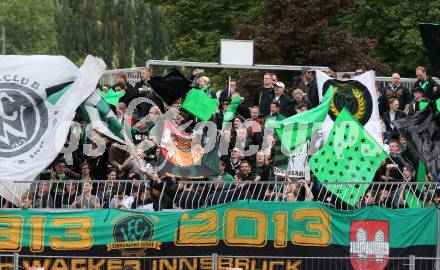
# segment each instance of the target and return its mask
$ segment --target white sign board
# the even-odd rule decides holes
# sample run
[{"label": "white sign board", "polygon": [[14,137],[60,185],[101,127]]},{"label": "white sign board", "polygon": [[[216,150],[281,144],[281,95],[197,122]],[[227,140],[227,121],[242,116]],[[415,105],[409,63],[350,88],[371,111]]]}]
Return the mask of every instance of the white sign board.
[{"label": "white sign board", "polygon": [[253,40],[221,40],[221,61],[220,59],[221,64],[242,65],[253,65],[254,44]]}]

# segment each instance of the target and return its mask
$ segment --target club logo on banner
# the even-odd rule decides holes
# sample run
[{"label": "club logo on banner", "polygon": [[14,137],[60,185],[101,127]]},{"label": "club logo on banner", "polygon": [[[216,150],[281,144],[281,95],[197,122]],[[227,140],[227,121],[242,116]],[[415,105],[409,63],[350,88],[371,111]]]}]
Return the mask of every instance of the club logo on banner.
[{"label": "club logo on banner", "polygon": [[323,88],[323,94],[324,96],[330,85],[333,86],[334,95],[332,101],[331,99],[329,114],[332,120],[335,121],[335,120],[344,107],[347,108],[357,121],[364,125],[368,122],[371,116],[373,107],[372,104],[372,98],[370,93],[368,89],[365,85],[358,81],[353,80],[347,81],[341,81],[334,79],[325,81]]},{"label": "club logo on banner", "polygon": [[372,135],[379,144],[382,145],[382,132],[380,122],[379,110],[377,103],[377,97],[375,81],[375,71],[368,71],[349,80],[344,81],[335,79],[318,70],[316,76],[319,96],[322,99],[329,87],[331,85],[334,92],[330,105],[329,112],[325,120],[322,128],[323,138],[326,141],[332,128],[334,121],[345,107],[363,127],[368,133]]},{"label": "club logo on banner", "polygon": [[115,222],[113,228],[113,239],[114,243],[107,245],[107,251],[114,250],[120,250],[123,256],[145,256],[145,250],[151,248],[160,250],[161,242],[155,241],[151,241],[154,235],[155,228],[153,222],[143,215],[123,215],[115,217]]},{"label": "club logo on banner", "polygon": [[352,221],[350,229],[350,260],[354,269],[359,270],[363,269],[378,270],[384,269],[388,263],[389,251],[389,225],[388,221],[374,220],[367,220],[363,221]]},{"label": "club logo on banner", "polygon": [[13,83],[0,83],[0,158],[8,158],[17,156],[25,153],[35,146],[41,139],[48,127],[48,112],[42,98],[33,90],[24,85]]}]

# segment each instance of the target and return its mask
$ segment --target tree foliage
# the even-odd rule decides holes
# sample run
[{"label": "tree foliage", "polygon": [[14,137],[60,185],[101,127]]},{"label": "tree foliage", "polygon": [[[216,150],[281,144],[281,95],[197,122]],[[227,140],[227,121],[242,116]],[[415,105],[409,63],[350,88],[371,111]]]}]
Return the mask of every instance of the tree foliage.
[{"label": "tree foliage", "polygon": [[334,21],[334,17],[338,9],[351,7],[351,1],[328,0],[274,0],[266,5],[266,15],[259,26],[251,23],[241,25],[237,31],[239,36],[243,38],[254,39],[255,45],[255,58],[258,63],[293,65],[306,65],[327,66],[338,71],[350,71],[358,67],[377,68],[371,57],[371,51],[375,45],[375,41],[367,38],[357,38],[352,36],[338,26]]},{"label": "tree foliage", "polygon": [[[351,71],[358,67],[373,68],[386,75],[391,71],[398,71],[405,76],[413,76],[415,66],[430,65],[417,27],[418,22],[440,22],[440,0],[418,1],[405,0],[397,1],[350,0],[234,0],[212,1],[174,0],[101,0],[6,0],[0,2],[0,25],[5,25],[7,37],[6,48],[8,54],[62,54],[79,64],[88,53],[102,57],[110,68],[124,68],[134,66],[143,66],[148,59],[164,59],[215,62],[219,61],[221,39],[253,39],[255,44],[255,63],[271,64],[310,65],[328,66],[338,71]],[[224,71],[209,72],[222,83],[228,75],[238,76],[238,72]]]},{"label": "tree foliage", "polygon": [[163,21],[163,15],[153,1],[129,0],[101,1],[83,0],[55,0],[57,9],[55,19],[57,23],[58,43],[62,54],[67,56],[74,61],[79,62],[86,54],[92,54],[102,57],[109,67],[117,68],[136,66],[144,66],[146,60],[153,58],[162,58],[167,54],[168,31]]},{"label": "tree foliage", "polygon": [[57,52],[57,48],[56,33],[54,19],[55,8],[52,1],[38,0],[9,0],[7,1],[0,1],[0,26],[4,26],[6,30],[6,52],[9,54],[51,54]]},{"label": "tree foliage", "polygon": [[340,24],[357,36],[371,38],[377,40],[377,46],[375,47],[373,55],[376,61],[386,64],[394,71],[399,71],[402,75],[414,77],[414,68],[420,65],[428,66],[429,62],[420,35],[417,23],[424,22],[440,22],[440,1],[436,0],[426,1],[413,1],[409,0],[391,1],[357,0],[355,9],[344,11],[340,17]]},{"label": "tree foliage", "polygon": [[171,59],[194,61],[218,62],[220,53],[220,39],[234,39],[236,26],[241,23],[259,19],[265,1],[261,0],[238,0],[210,1],[174,0],[176,1],[165,1],[166,18],[170,27],[173,37],[173,44],[170,54]]}]

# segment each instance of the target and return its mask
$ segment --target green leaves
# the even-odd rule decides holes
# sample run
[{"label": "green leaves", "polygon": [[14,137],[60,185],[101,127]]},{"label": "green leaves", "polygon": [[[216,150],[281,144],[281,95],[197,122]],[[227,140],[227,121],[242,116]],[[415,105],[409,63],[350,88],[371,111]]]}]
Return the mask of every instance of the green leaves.
[{"label": "green leaves", "polygon": [[6,54],[56,54],[57,46],[55,24],[53,18],[55,11],[55,6],[53,2],[41,0],[38,1],[26,0],[21,1],[15,0],[9,1],[0,1],[0,25],[6,26]]},{"label": "green leaves", "polygon": [[388,65],[390,70],[398,71],[403,76],[414,76],[414,68],[422,63],[424,65],[429,63],[420,35],[417,24],[421,22],[438,22],[440,1],[436,0],[432,1],[413,1],[409,0],[395,1],[386,1],[358,0],[356,3],[355,11],[341,13],[339,23],[356,36],[372,38],[378,40],[374,53],[375,60]]}]

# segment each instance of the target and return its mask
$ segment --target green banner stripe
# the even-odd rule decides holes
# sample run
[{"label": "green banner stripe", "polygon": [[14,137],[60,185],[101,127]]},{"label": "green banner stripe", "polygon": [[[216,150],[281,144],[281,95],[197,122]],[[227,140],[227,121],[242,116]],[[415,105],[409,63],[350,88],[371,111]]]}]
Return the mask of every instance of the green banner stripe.
[{"label": "green banner stripe", "polygon": [[[9,241],[13,235],[21,235],[20,242],[24,248],[38,240],[33,238],[36,230],[44,229],[43,246],[50,247],[50,239],[65,239],[64,244],[69,245],[68,240],[77,247],[82,244],[87,248],[99,245],[117,246],[126,245],[153,245],[153,243],[175,243],[184,242],[186,247],[198,247],[208,242],[212,247],[221,240],[235,241],[235,246],[249,247],[252,242],[256,247],[267,246],[267,242],[275,239],[284,240],[291,246],[293,242],[297,245],[319,248],[334,244],[347,246],[356,241],[356,237],[350,237],[351,233],[355,235],[358,229],[363,228],[369,238],[381,229],[390,248],[400,248],[424,245],[437,245],[437,229],[438,211],[436,207],[407,209],[387,209],[374,206],[352,211],[343,211],[330,208],[318,202],[278,202],[246,200],[184,212],[162,212],[126,211],[115,209],[106,209],[61,213],[27,210],[3,210],[0,214],[0,227],[9,229],[0,231],[0,248],[4,249],[10,246]],[[68,232],[75,227],[75,232]],[[293,234],[298,236],[294,241]]]},{"label": "green banner stripe", "polygon": [[48,101],[53,105],[55,105],[62,96],[72,87],[73,83],[69,83],[69,84],[60,90],[59,90],[56,92],[55,92],[49,96],[48,97]]}]

